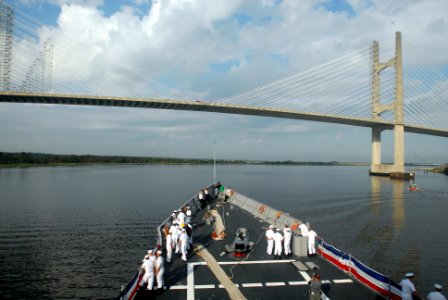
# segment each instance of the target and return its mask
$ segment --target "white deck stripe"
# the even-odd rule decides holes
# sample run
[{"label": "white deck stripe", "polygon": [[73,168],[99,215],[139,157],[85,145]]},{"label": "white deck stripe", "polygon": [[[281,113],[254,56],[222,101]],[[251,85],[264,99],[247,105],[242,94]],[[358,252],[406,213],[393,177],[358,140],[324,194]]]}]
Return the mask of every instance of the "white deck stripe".
[{"label": "white deck stripe", "polygon": [[[249,264],[271,264],[286,263],[290,263],[296,260],[259,260],[257,261],[226,261],[218,262],[218,264],[222,265]],[[206,265],[206,263],[204,262],[194,262],[188,264],[197,265]]]},{"label": "white deck stripe", "polygon": [[288,284],[292,286],[299,285],[306,285],[309,283],[306,281],[289,281]]},{"label": "white deck stripe", "polygon": [[175,285],[168,288],[171,290],[183,290],[187,289],[187,286],[185,285]]},{"label": "white deck stripe", "polygon": [[331,280],[322,280],[322,284],[331,284]]},{"label": "white deck stripe", "polygon": [[283,286],[287,285],[283,282],[266,282],[265,284],[267,287],[272,286]]},{"label": "white deck stripe", "polygon": [[337,284],[344,283],[353,283],[353,280],[351,279],[333,279],[333,282]]},{"label": "white deck stripe", "polygon": [[242,287],[263,287],[263,284],[261,283],[242,283]]},{"label": "white deck stripe", "polygon": [[195,299],[194,282],[194,265],[189,263],[187,266],[187,300],[193,300]]},{"label": "white deck stripe", "polygon": [[211,284],[207,285],[195,285],[195,289],[212,289],[216,287],[214,284]]},{"label": "white deck stripe", "polygon": [[[219,288],[223,288],[225,287],[221,284],[219,284],[218,286]],[[239,284],[235,284],[236,287],[239,287]]]},{"label": "white deck stripe", "polygon": [[307,282],[311,280],[311,277],[304,271],[299,271],[299,272],[305,280],[306,282],[307,280]]}]

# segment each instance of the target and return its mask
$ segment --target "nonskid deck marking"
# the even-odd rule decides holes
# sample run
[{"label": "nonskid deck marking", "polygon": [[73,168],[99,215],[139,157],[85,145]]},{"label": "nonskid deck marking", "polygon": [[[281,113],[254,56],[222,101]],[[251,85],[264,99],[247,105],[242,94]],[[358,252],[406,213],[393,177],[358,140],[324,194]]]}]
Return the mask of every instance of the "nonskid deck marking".
[{"label": "nonskid deck marking", "polygon": [[336,284],[351,283],[353,283],[353,280],[351,279],[335,279],[332,281]]},{"label": "nonskid deck marking", "polygon": [[[223,265],[242,264],[271,264],[286,263],[290,263],[296,261],[294,260],[256,260],[254,261],[224,261],[218,262],[218,264]],[[198,266],[206,265],[206,262],[194,262],[190,263],[187,264],[191,265]]]},{"label": "nonskid deck marking", "polygon": [[[260,282],[252,282],[248,283],[234,284],[238,287],[246,288],[261,287],[270,287],[287,286],[287,285],[291,286],[295,286],[308,285],[308,281],[288,281],[286,282],[268,282],[264,283]],[[191,288],[195,289],[213,289],[217,287],[221,289],[225,287],[221,284],[206,284],[202,285],[195,285]],[[333,280],[324,280],[323,283],[329,283],[334,282],[332,283],[338,284],[353,283],[352,279],[335,279]],[[171,290],[187,290],[189,286],[185,285],[175,285],[168,288]]]},{"label": "nonskid deck marking", "polygon": [[264,284],[268,287],[273,286],[285,286],[285,283],[283,282],[267,282]]}]

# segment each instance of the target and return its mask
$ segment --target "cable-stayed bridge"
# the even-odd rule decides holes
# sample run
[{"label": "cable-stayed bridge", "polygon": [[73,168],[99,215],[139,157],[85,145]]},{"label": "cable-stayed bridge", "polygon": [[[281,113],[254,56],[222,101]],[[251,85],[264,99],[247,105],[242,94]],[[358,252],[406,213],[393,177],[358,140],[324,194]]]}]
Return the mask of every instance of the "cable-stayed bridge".
[{"label": "cable-stayed bridge", "polygon": [[[172,89],[123,67],[110,68],[97,59],[82,56],[83,50],[67,36],[45,34],[45,27],[37,21],[0,1],[0,40],[2,49],[0,71],[1,80],[0,91],[0,102],[109,106],[200,111],[298,119],[368,127],[372,128],[372,161],[371,172],[377,174],[404,173],[404,131],[409,132],[448,137],[448,82],[444,73],[415,64],[403,65],[401,34],[397,33],[394,50],[381,50],[382,60],[378,43],[358,50],[314,68],[233,96],[221,99],[193,96],[188,92],[182,92]],[[381,164],[381,131],[394,129],[394,165]],[[412,51],[406,51],[405,61],[412,61]]]}]

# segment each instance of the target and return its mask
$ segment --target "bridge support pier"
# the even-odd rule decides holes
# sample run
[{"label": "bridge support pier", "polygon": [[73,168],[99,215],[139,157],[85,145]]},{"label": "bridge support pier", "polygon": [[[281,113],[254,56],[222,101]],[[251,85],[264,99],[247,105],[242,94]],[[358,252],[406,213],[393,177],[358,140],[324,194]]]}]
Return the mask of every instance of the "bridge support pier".
[{"label": "bridge support pier", "polygon": [[[395,57],[384,63],[379,63],[379,47],[378,42],[374,41],[373,48],[372,58],[373,63],[372,82],[372,115],[373,119],[379,119],[382,113],[389,110],[394,110],[395,117],[394,134],[394,164],[381,164],[381,133],[384,129],[376,127],[372,128],[372,158],[370,172],[371,175],[387,176],[401,178],[412,178],[415,173],[406,173],[404,169],[404,138],[403,97],[402,56],[401,33],[396,32],[396,46]],[[385,104],[381,104],[380,72],[389,67],[395,68],[395,98],[393,103]]]}]

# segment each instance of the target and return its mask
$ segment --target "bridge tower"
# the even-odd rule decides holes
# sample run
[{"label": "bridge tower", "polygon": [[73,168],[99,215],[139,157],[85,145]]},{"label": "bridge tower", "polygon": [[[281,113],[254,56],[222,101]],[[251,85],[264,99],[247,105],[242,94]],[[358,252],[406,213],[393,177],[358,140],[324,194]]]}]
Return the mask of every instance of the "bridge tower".
[{"label": "bridge tower", "polygon": [[[401,39],[401,33],[396,31],[395,52],[395,57],[391,58],[387,63],[379,63],[379,44],[375,40],[373,44],[373,49],[372,87],[372,119],[380,119],[382,113],[389,111],[394,111],[394,164],[381,164],[381,132],[386,128],[379,126],[372,128],[372,157],[370,175],[376,175],[396,177],[408,177],[412,174],[404,172],[404,127],[403,104],[402,48]],[[381,103],[380,72],[389,67],[395,69],[395,98],[393,102],[386,104]]]}]

